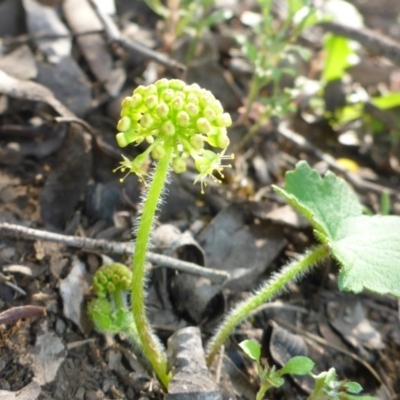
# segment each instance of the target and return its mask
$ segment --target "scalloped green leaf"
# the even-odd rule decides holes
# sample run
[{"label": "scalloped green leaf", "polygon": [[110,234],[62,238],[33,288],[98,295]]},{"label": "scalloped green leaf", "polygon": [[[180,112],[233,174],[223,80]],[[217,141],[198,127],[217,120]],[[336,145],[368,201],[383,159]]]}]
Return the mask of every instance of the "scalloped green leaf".
[{"label": "scalloped green leaf", "polygon": [[394,216],[377,216],[363,216],[348,218],[341,223],[335,240],[331,244],[331,250],[334,256],[342,265],[339,276],[339,289],[359,293],[365,288],[381,294],[391,294],[400,298],[400,217]]},{"label": "scalloped green leaf", "polygon": [[285,189],[283,189],[273,186],[274,190],[281,195],[298,211],[306,218],[315,229],[330,238],[334,238],[340,222],[348,217],[362,215],[362,208],[355,194],[350,191],[345,181],[329,171],[323,179],[317,171],[312,169],[306,161],[300,161],[296,166],[296,170],[285,173]]},{"label": "scalloped green leaf", "polygon": [[344,180],[329,171],[323,178],[305,162],[298,163],[295,170],[287,173],[285,179],[285,189],[274,189],[279,193],[295,208],[308,219],[316,231],[317,238],[330,246],[332,256],[340,263],[341,267],[339,274],[339,289],[358,293],[365,289],[382,294],[390,294],[400,298],[400,216],[368,216],[362,215],[362,208],[355,195],[349,189]]}]

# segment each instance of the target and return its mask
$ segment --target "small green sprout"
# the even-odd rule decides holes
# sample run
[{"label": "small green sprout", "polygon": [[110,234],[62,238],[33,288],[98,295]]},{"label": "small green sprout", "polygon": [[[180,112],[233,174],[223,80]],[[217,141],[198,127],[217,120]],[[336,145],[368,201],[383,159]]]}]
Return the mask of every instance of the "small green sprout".
[{"label": "small green sprout", "polygon": [[118,263],[101,266],[96,272],[93,281],[93,290],[95,297],[88,303],[88,314],[92,319],[96,328],[99,332],[113,334],[122,332],[128,335],[134,344],[138,347],[138,336],[136,331],[132,313],[129,309],[127,298],[127,292],[131,290],[132,282],[132,273],[125,265]]},{"label": "small green sprout", "polygon": [[167,52],[171,51],[171,46],[175,45],[184,36],[188,37],[190,41],[188,48],[186,51],[185,63],[188,67],[195,56],[200,39],[206,35],[209,28],[227,19],[232,17],[233,13],[229,8],[215,0],[202,0],[198,1],[186,0],[166,0],[166,7],[158,0],[145,0],[146,4],[166,22],[163,31],[164,48]]},{"label": "small green sprout", "polygon": [[297,356],[290,359],[281,369],[277,370],[275,366],[270,367],[267,363],[264,367],[261,362],[261,349],[259,344],[252,340],[245,340],[239,344],[239,345],[248,357],[255,361],[256,361],[257,370],[260,380],[260,388],[257,394],[256,400],[261,400],[264,398],[264,394],[272,387],[278,388],[284,384],[283,376],[288,374],[297,375],[306,375],[310,374],[314,366],[314,362],[307,357],[301,356]]},{"label": "small green sprout", "polygon": [[309,374],[315,379],[315,386],[313,391],[307,399],[308,400],[376,400],[376,397],[366,396],[357,396],[363,389],[361,385],[356,382],[346,381],[347,380],[339,381],[336,371],[333,367],[328,370],[317,375]]},{"label": "small green sprout", "polygon": [[[253,30],[251,35],[237,35],[236,38],[244,55],[253,67],[253,73],[250,81],[243,120],[247,124],[252,107],[257,100],[264,105],[263,111],[257,121],[251,127],[240,143],[241,146],[254,136],[260,127],[271,117],[283,117],[294,111],[294,99],[297,95],[298,89],[287,89],[283,90],[281,82],[284,74],[294,76],[298,73],[295,67],[296,57],[308,58],[310,54],[308,49],[297,44],[296,41],[305,29],[319,22],[320,16],[317,10],[309,0],[303,0],[287,1],[286,17],[281,21],[275,21],[273,10],[273,0],[257,0],[261,12],[259,18],[249,18],[243,21]],[[262,94],[267,91],[267,95]]]},{"label": "small green sprout", "polygon": [[256,362],[257,370],[260,380],[260,387],[255,400],[262,400],[267,390],[273,387],[278,388],[284,384],[283,375],[297,375],[301,376],[308,375],[315,379],[315,386],[313,391],[306,400],[377,400],[369,396],[354,396],[362,392],[362,387],[357,382],[345,381],[339,381],[334,367],[327,372],[323,372],[318,375],[311,374],[315,364],[310,358],[303,356],[296,356],[289,359],[285,365],[280,369],[276,369],[276,367],[267,365],[263,366],[261,362],[261,348],[259,344],[252,340],[246,340],[238,344],[247,356]]}]

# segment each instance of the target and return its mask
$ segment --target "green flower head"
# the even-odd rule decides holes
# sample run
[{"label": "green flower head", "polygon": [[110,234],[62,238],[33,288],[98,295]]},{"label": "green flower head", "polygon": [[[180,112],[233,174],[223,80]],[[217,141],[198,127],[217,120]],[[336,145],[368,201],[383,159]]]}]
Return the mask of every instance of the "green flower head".
[{"label": "green flower head", "polygon": [[105,298],[109,293],[113,293],[121,291],[126,291],[130,290],[131,286],[132,278],[132,273],[129,268],[122,264],[118,263],[111,264],[102,266],[97,270],[93,279],[93,291],[98,297]]},{"label": "green flower head", "polygon": [[[186,171],[187,160],[190,156],[194,159],[196,168],[199,174],[194,183],[201,181],[202,191],[207,177],[211,177],[216,183],[221,181],[213,176],[216,171],[222,176],[221,170],[227,166],[222,164],[223,159],[232,159],[234,155],[228,156],[224,155],[229,143],[227,129],[232,123],[230,115],[224,112],[221,104],[210,91],[201,88],[196,84],[189,85],[178,79],[162,79],[149,86],[140,86],[135,89],[132,96],[125,98],[122,104],[121,118],[117,126],[119,132],[116,137],[119,146],[124,147],[132,143],[137,145],[147,140],[149,147],[132,161],[125,157],[117,169],[138,175],[140,180],[144,181],[144,167],[150,154],[156,160],[162,159],[166,154],[165,149],[172,149],[171,167],[177,174]],[[205,144],[209,145],[211,149],[204,149]],[[221,149],[213,152],[212,148]]]}]

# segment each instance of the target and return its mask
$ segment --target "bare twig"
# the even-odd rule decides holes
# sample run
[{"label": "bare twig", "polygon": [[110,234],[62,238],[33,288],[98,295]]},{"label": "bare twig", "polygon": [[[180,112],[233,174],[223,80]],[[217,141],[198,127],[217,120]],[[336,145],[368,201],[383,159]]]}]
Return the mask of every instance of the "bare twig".
[{"label": "bare twig", "polygon": [[55,117],[54,120],[58,123],[64,123],[68,124],[72,123],[76,123],[80,125],[88,132],[93,135],[94,135],[94,132],[92,127],[85,121],[77,117],[73,116],[66,117],[62,116],[58,117]]},{"label": "bare twig", "polygon": [[75,38],[95,34],[104,33],[104,29],[100,30],[90,30],[82,32],[77,33],[57,34],[41,33],[33,34],[25,34],[14,37],[5,37],[1,39],[2,43],[6,46],[13,46],[35,41],[42,40],[53,40],[69,38]]},{"label": "bare twig", "polygon": [[[131,255],[134,248],[133,244],[128,242],[123,243],[110,241],[101,239],[95,239],[73,236],[65,235],[24,227],[24,226],[0,222],[0,233],[6,234],[15,237],[21,237],[25,239],[40,240],[61,243],[67,246],[88,250],[95,250],[103,252],[124,255]],[[193,263],[179,260],[171,257],[150,252],[148,251],[147,258],[151,263],[196,275],[204,276],[217,283],[223,283],[229,277],[228,273],[208,268],[205,268]]]},{"label": "bare twig", "polygon": [[77,348],[83,346],[87,344],[91,344],[95,342],[97,340],[94,338],[88,338],[90,339],[78,340],[80,341],[69,342],[66,346],[68,350],[76,349]]},{"label": "bare twig", "polygon": [[8,277],[6,276],[2,273],[0,273],[0,283],[2,283],[7,286],[19,293],[23,296],[25,296],[27,293],[22,289],[10,281],[11,277]]},{"label": "bare twig", "polygon": [[385,192],[398,198],[400,197],[400,193],[393,189],[377,184],[366,181],[356,174],[347,170],[337,163],[336,159],[330,155],[324,152],[320,149],[312,145],[309,141],[299,134],[288,128],[286,121],[279,124],[277,131],[281,136],[290,141],[303,150],[307,151],[328,164],[331,169],[341,174],[355,187],[359,190],[364,191],[369,190],[381,194]]},{"label": "bare twig", "polygon": [[145,57],[158,63],[174,71],[177,76],[182,76],[186,70],[185,66],[177,61],[172,59],[164,54],[151,49],[138,42],[126,39],[121,34],[118,28],[110,16],[102,11],[98,6],[94,0],[90,0],[91,5],[95,10],[104,27],[106,36],[111,46],[116,45],[121,46],[127,50],[139,53]]}]

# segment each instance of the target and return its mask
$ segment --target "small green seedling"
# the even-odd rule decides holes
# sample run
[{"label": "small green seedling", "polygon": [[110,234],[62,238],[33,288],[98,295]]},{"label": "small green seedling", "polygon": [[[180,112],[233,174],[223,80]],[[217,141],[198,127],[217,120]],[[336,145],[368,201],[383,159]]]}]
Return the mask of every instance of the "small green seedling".
[{"label": "small green seedling", "polygon": [[291,358],[282,368],[277,370],[275,366],[269,367],[269,365],[263,366],[261,362],[261,348],[259,344],[252,340],[246,340],[238,344],[247,356],[256,362],[257,370],[261,383],[260,388],[257,394],[256,400],[262,400],[266,391],[273,387],[277,388],[283,385],[284,380],[281,376],[288,375],[297,375],[301,376],[308,375],[315,379],[315,385],[314,389],[307,399],[308,400],[377,400],[369,396],[354,396],[362,392],[362,387],[358,383],[349,381],[339,381],[334,367],[327,372],[323,372],[318,375],[311,374],[315,363],[310,358],[303,356],[296,356]]},{"label": "small green seedling", "polygon": [[92,286],[95,297],[88,303],[88,313],[94,322],[96,329],[101,332],[110,334],[125,333],[135,346],[140,349],[141,347],[132,313],[129,308],[127,296],[132,287],[132,272],[125,265],[118,263],[101,266],[96,272]]},{"label": "small green seedling", "polygon": [[186,0],[167,0],[167,6],[163,5],[160,0],[145,0],[146,4],[165,21],[165,26],[163,34],[164,44],[165,50],[170,51],[172,45],[186,34],[190,39],[189,47],[186,52],[185,61],[186,65],[189,66],[195,55],[200,40],[208,29],[217,24],[231,17],[233,13],[226,8],[220,8],[215,0],[202,0],[198,1]]},{"label": "small green seedling", "polygon": [[[235,37],[241,46],[242,52],[252,65],[253,69],[253,74],[250,82],[245,111],[243,118],[246,123],[253,105],[257,99],[264,105],[264,110],[258,121],[250,129],[241,141],[241,145],[248,141],[270,117],[282,117],[295,110],[293,100],[299,90],[281,89],[281,80],[284,73],[293,76],[297,73],[294,66],[297,53],[303,58],[309,57],[309,51],[304,47],[296,44],[296,41],[304,30],[318,22],[318,13],[309,0],[288,0],[287,5],[287,15],[283,21],[276,21],[273,16],[273,0],[258,0],[261,11],[259,18],[254,15],[250,18],[244,18],[244,23],[250,27],[253,33],[252,35],[242,34]],[[260,93],[268,87],[267,96]]]},{"label": "small green seedling", "polygon": [[308,400],[376,400],[376,398],[369,396],[357,396],[364,389],[357,382],[345,381],[347,380],[339,381],[335,368],[330,368],[329,371],[323,372],[318,375],[309,374],[315,379],[315,386],[313,391],[307,399]]},{"label": "small green seedling", "polygon": [[305,375],[310,374],[314,366],[314,362],[310,359],[308,357],[298,356],[291,358],[281,369],[277,370],[275,366],[270,367],[267,363],[264,367],[261,362],[261,349],[259,344],[252,340],[245,340],[239,344],[239,345],[248,357],[255,361],[256,361],[257,370],[260,380],[260,387],[255,400],[261,400],[264,398],[264,394],[272,387],[278,388],[283,385],[284,381],[283,376],[288,374],[295,375]]}]

